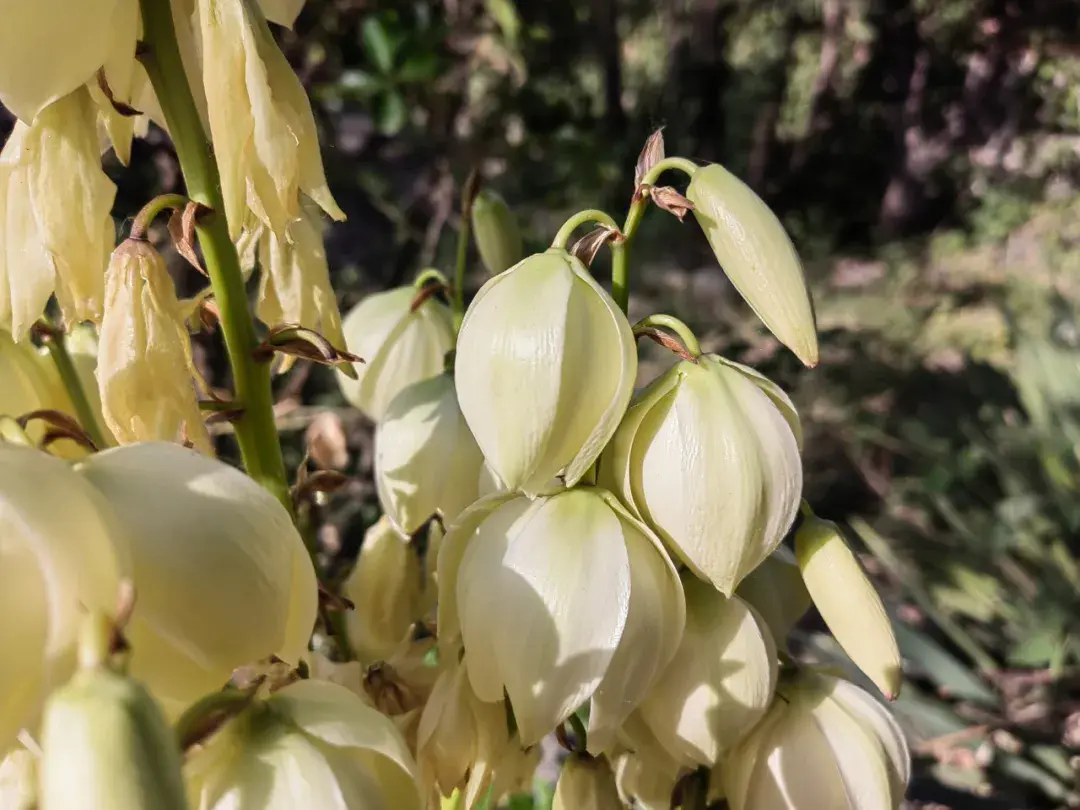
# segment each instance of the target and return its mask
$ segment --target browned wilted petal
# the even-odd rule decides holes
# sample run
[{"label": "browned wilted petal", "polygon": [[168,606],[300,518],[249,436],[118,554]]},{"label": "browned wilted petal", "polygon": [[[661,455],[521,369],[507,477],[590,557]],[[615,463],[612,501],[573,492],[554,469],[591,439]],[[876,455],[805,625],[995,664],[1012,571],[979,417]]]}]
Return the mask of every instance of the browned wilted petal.
[{"label": "browned wilted petal", "polygon": [[691,201],[671,187],[651,187],[649,193],[655,204],[660,208],[672,214],[682,221],[688,211],[692,211],[695,206]]},{"label": "browned wilted petal", "polygon": [[658,163],[665,158],[664,138],[662,133],[663,127],[653,132],[646,142],[638,158],[635,168],[635,188],[639,187],[643,182],[645,175]]},{"label": "browned wilted petal", "polygon": [[603,225],[599,226],[576,242],[570,252],[587,266],[591,265],[603,245],[616,239],[621,235],[617,229]]}]

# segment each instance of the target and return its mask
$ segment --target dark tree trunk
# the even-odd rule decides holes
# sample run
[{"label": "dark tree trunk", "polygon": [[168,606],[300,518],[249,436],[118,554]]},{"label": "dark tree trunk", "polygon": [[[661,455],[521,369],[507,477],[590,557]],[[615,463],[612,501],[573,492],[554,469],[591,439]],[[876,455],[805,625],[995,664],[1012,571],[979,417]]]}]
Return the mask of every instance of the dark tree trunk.
[{"label": "dark tree trunk", "polygon": [[617,0],[593,0],[593,13],[596,26],[597,44],[604,76],[605,122],[612,133],[622,132],[626,123],[622,100],[621,46],[618,30],[618,8]]}]

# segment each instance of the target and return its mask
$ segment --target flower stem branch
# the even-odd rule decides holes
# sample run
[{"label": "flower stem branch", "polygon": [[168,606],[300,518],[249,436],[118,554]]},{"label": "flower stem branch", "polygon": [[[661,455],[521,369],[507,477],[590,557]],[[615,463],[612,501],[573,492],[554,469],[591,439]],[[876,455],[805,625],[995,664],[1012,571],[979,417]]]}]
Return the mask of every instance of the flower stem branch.
[{"label": "flower stem branch", "polygon": [[187,197],[179,194],[164,194],[151,199],[139,212],[133,220],[129,238],[136,239],[144,239],[154,219],[165,210],[183,209],[190,201]]},{"label": "flower stem branch", "polygon": [[665,171],[672,170],[681,171],[689,177],[693,176],[698,167],[691,161],[684,158],[674,157],[661,160],[646,173],[641,184],[635,191],[633,200],[622,229],[623,241],[613,244],[612,291],[613,297],[624,313],[628,311],[629,295],[629,251],[648,202],[647,196],[641,191],[654,184]]},{"label": "flower stem branch", "polygon": [[617,231],[618,227],[614,219],[604,212],[596,209],[588,209],[579,212],[567,220],[558,231],[551,245],[552,249],[566,249],[569,239],[575,230],[582,225],[591,222],[599,223]]},{"label": "flower stem branch", "polygon": [[[686,359],[695,363],[702,353],[699,341],[687,325],[678,319],[666,314],[654,314],[643,319],[633,326],[633,332],[635,336],[648,336]],[[682,342],[682,347],[674,346],[663,338],[663,333],[657,334],[660,329],[665,329],[677,335]]]},{"label": "flower stem branch", "polygon": [[455,332],[459,330],[463,321],[465,309],[464,294],[464,284],[467,265],[468,247],[471,236],[471,210],[480,187],[480,174],[474,169],[465,181],[461,197],[461,221],[456,249],[455,271],[452,292],[451,307]]},{"label": "flower stem branch", "polygon": [[75,414],[82,429],[97,448],[103,449],[113,444],[106,438],[79,378],[71,356],[67,349],[63,333],[59,330],[47,326],[38,331],[56,369],[62,384],[75,410]]},{"label": "flower stem branch", "polygon": [[245,410],[234,426],[244,466],[251,477],[270,491],[291,512],[291,503],[282,453],[274,420],[269,364],[257,362],[252,356],[259,343],[244,284],[237,251],[230,238],[220,187],[220,176],[187,79],[176,38],[170,3],[153,0],[141,0],[146,51],[142,58],[165,117],[175,147],[190,199],[211,209],[213,213],[195,226],[221,319],[221,326],[234,378],[236,398]]}]

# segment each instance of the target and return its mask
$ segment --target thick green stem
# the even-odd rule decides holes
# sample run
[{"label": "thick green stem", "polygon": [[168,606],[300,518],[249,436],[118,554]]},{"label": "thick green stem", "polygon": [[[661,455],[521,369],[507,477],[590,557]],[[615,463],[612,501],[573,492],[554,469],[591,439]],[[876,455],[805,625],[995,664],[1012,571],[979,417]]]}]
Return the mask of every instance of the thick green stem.
[{"label": "thick green stem", "polygon": [[43,336],[43,344],[46,348],[75,410],[75,415],[86,434],[98,449],[104,449],[113,444],[107,438],[100,425],[80,380],[70,354],[67,349],[63,334],[58,330],[52,330]]},{"label": "thick green stem", "polygon": [[163,0],[141,0],[145,44],[148,49],[143,61],[163,112],[177,153],[190,199],[208,207],[213,213],[195,227],[215,298],[221,313],[221,326],[234,378],[236,398],[244,413],[235,423],[235,431],[244,465],[250,476],[269,490],[291,513],[292,507],[281,449],[274,420],[270,365],[252,358],[259,341],[248,301],[236,248],[230,238],[221,194],[219,173],[186,76],[176,38],[170,3]]},{"label": "thick green stem", "polygon": [[[622,229],[623,240],[613,245],[612,288],[612,296],[624,313],[628,311],[629,297],[629,251],[648,202],[647,197],[636,189],[635,199],[631,205]],[[681,171],[691,178],[698,168],[693,162],[683,158],[671,157],[660,161],[647,172],[642,181],[642,187],[654,185],[664,171],[672,170]]]},{"label": "thick green stem", "polygon": [[602,211],[595,209],[587,209],[576,214],[567,220],[558,231],[551,245],[555,249],[565,249],[570,237],[577,228],[589,222],[596,222],[617,230],[617,224],[609,215]]},{"label": "thick green stem", "polygon": [[454,282],[452,292],[451,306],[455,331],[459,330],[463,321],[465,309],[464,294],[464,284],[467,265],[468,246],[471,233],[471,217],[470,212],[463,209],[456,251]]}]

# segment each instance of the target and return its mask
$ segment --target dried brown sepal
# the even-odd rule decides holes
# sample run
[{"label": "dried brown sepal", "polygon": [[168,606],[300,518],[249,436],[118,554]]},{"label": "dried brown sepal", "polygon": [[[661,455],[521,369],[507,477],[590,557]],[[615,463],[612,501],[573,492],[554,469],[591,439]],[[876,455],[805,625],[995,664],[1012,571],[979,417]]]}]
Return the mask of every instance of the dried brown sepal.
[{"label": "dried brown sepal", "polygon": [[469,173],[462,187],[461,202],[463,218],[469,218],[473,204],[480,191],[482,184],[482,177],[478,169],[474,167]]},{"label": "dried brown sepal", "polygon": [[659,344],[683,359],[696,364],[699,361],[692,355],[687,350],[677,339],[662,330],[649,326],[635,327],[633,331],[635,338],[646,337]]},{"label": "dried brown sepal", "polygon": [[576,241],[570,252],[589,268],[595,259],[603,245],[618,240],[622,235],[618,229],[603,225],[598,225],[595,229]]},{"label": "dried brown sepal", "polygon": [[199,717],[194,722],[186,723],[180,731],[179,742],[180,750],[185,753],[209,739],[227,722],[247,709],[255,699],[266,679],[266,675],[260,675],[242,689],[234,689],[234,700],[221,701],[219,706]]},{"label": "dried brown sepal", "polygon": [[334,470],[319,470],[299,476],[297,483],[291,489],[294,505],[298,508],[303,504],[313,500],[314,496],[321,493],[331,493],[339,491],[348,483],[349,477],[342,473]]},{"label": "dried brown sepal", "polygon": [[649,195],[659,208],[677,217],[681,223],[687,213],[695,209],[694,203],[673,188],[668,186],[662,187],[652,187],[649,191]]},{"label": "dried brown sepal", "polygon": [[[224,407],[219,407],[222,403],[211,401],[201,400],[199,404],[200,409],[211,411],[204,420],[205,424],[210,425],[224,423],[234,423],[240,420],[245,414],[245,410],[241,407],[234,406]],[[207,405],[212,406],[207,409]]]},{"label": "dried brown sepal", "polygon": [[351,600],[333,591],[323,583],[319,581],[318,586],[318,598],[320,606],[326,610],[340,612],[355,610],[355,603]]},{"label": "dried brown sepal", "polygon": [[401,679],[393,666],[383,661],[377,661],[367,668],[363,677],[363,685],[365,692],[379,711],[390,717],[402,715],[423,705],[422,699]]},{"label": "dried brown sepal", "polygon": [[437,293],[441,293],[450,294],[450,289],[446,285],[438,281],[432,280],[424,285],[415,295],[410,305],[410,313],[414,313],[429,299]]},{"label": "dried brown sepal", "polygon": [[116,112],[120,115],[126,117],[135,117],[143,114],[143,112],[124,102],[117,100],[108,82],[103,66],[97,70],[96,78],[98,87]]},{"label": "dried brown sepal", "polygon": [[294,324],[280,324],[271,328],[266,338],[252,353],[253,358],[260,362],[270,361],[276,353],[298,357],[329,366],[336,366],[347,373],[351,368],[351,363],[366,362],[357,355],[335,347],[324,337],[316,331]]},{"label": "dried brown sepal", "polygon": [[200,262],[195,246],[195,227],[200,217],[210,213],[211,209],[197,202],[191,201],[181,209],[175,209],[168,220],[168,229],[175,248],[180,255],[193,267],[204,276],[208,277],[208,273]]},{"label": "dried brown sepal", "polygon": [[635,168],[634,184],[636,189],[641,186],[646,175],[655,165],[665,158],[665,150],[662,127],[651,134],[639,155]]},{"label": "dried brown sepal", "polygon": [[74,418],[63,412],[51,409],[38,409],[19,416],[16,421],[20,428],[25,429],[30,421],[43,421],[48,427],[42,441],[43,447],[62,439],[69,439],[93,451],[100,450],[88,434]]}]

